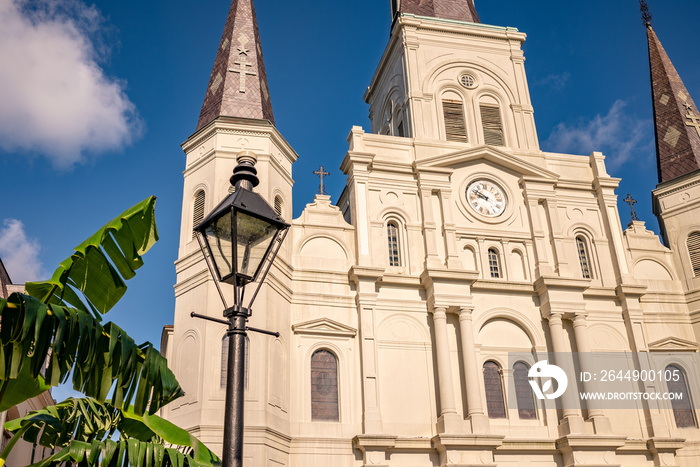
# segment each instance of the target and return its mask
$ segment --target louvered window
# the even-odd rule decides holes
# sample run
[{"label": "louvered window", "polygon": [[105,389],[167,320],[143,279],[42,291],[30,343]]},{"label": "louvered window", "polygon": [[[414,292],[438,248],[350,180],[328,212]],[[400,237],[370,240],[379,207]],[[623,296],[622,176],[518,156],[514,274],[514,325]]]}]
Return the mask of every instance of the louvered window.
[{"label": "louvered window", "polygon": [[501,278],[500,267],[500,263],[498,253],[498,251],[492,248],[488,250],[488,258],[489,262],[490,274],[492,278]]},{"label": "louvered window", "polygon": [[396,223],[392,221],[387,224],[388,247],[389,257],[389,262],[390,266],[400,266],[399,237],[399,231],[398,227]]},{"label": "louvered window", "polygon": [[485,105],[480,105],[480,110],[484,136],[484,141],[486,145],[500,146],[504,146],[504,138],[500,110],[498,106]]},{"label": "louvered window", "polygon": [[516,397],[519,418],[529,420],[537,418],[533,391],[529,383],[529,379],[528,375],[529,371],[529,367],[523,362],[516,362],[513,367],[513,375]]},{"label": "louvered window", "polygon": [[276,196],[274,200],[274,209],[277,214],[281,216],[282,214],[283,205],[282,204],[282,200],[280,196]]},{"label": "louvered window", "polygon": [[311,368],[311,404],[312,420],[329,421],[339,421],[338,374],[337,367],[338,369],[337,360],[334,354],[327,350],[318,350],[312,355],[310,364]]},{"label": "louvered window", "polygon": [[583,279],[591,279],[590,264],[589,257],[585,241],[580,237],[576,237],[576,244],[580,263],[582,274]]},{"label": "louvered window", "polygon": [[453,100],[444,100],[442,101],[446,138],[448,141],[467,142],[465,119],[463,105],[461,101]]},{"label": "louvered window", "polygon": [[[204,217],[205,201],[205,193],[202,189],[196,193],[193,209],[193,221],[192,226],[193,228],[203,221]],[[192,239],[195,236],[194,231],[192,233]]]},{"label": "louvered window", "polygon": [[695,277],[700,277],[700,232],[693,232],[688,238],[687,243],[688,251],[689,253],[694,274]]},{"label": "louvered window", "polygon": [[665,369],[664,375],[667,383],[669,393],[682,394],[681,398],[671,399],[671,404],[673,411],[675,421],[678,428],[691,428],[697,426],[690,393],[688,389],[684,372],[679,368],[673,365],[668,365]]},{"label": "louvered window", "polygon": [[501,371],[499,365],[492,361],[486,361],[483,366],[483,374],[488,416],[490,418],[506,418],[506,414],[504,397]]}]

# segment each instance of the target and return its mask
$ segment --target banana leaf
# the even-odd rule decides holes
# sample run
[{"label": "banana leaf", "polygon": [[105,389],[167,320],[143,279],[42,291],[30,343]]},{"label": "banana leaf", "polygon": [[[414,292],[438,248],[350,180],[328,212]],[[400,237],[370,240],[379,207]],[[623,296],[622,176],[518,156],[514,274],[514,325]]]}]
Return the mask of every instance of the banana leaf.
[{"label": "banana leaf", "polygon": [[[137,415],[132,408],[124,410],[89,399],[74,399],[70,398],[60,404],[29,413],[25,417],[5,423],[5,428],[13,434],[11,446],[20,439],[56,450],[54,454],[32,466],[57,466],[67,462],[85,466],[122,467],[126,465],[159,467],[178,466],[220,466],[219,458],[188,432],[155,415]],[[1,467],[9,452],[7,448],[0,456]],[[118,440],[111,439],[115,432],[120,434]]]},{"label": "banana leaf", "polygon": [[138,345],[121,328],[110,322],[103,325],[85,311],[52,304],[47,305],[32,296],[14,293],[6,300],[0,300],[0,412],[36,395],[42,384],[53,386],[66,382],[72,372],[73,389],[103,402],[110,396],[113,405],[126,408],[133,404],[135,413],[142,414],[147,410],[150,414],[184,394],[163,356],[149,343]]},{"label": "banana leaf", "polygon": [[74,253],[60,264],[50,280],[39,282],[27,282],[26,293],[45,303],[66,306],[91,314],[97,319],[112,308],[127,291],[125,281],[134,277],[135,271],[143,265],[141,255],[148,251],[158,239],[154,210],[156,198],[150,197],[129,209],[108,223],[76,248]]}]

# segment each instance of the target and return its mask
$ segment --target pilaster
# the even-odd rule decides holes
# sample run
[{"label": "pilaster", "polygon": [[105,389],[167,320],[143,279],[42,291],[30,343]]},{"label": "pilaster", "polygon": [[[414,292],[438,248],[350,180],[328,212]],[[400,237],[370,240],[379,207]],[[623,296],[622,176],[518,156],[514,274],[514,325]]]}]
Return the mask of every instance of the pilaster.
[{"label": "pilaster", "polygon": [[381,279],[384,272],[383,268],[364,268],[356,266],[350,269],[350,280],[355,284],[357,292],[356,299],[359,328],[360,350],[362,364],[361,368],[363,407],[363,434],[380,434],[384,432],[379,402],[377,349],[376,345],[375,332],[376,323],[375,316],[377,294],[376,289],[376,282]]}]

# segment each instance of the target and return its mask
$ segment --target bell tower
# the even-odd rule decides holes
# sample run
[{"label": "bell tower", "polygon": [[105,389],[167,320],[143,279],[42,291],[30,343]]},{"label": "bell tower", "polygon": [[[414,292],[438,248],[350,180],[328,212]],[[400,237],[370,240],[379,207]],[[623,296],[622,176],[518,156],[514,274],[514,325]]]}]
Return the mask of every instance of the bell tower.
[{"label": "bell tower", "polygon": [[390,40],[364,98],[370,106],[371,133],[412,138],[423,141],[448,141],[473,147],[487,145],[506,147],[521,151],[538,152],[539,148],[524,66],[524,56],[521,47],[527,36],[514,28],[481,25],[473,0],[393,0],[391,4],[393,19]]},{"label": "bell tower", "polygon": [[[292,218],[292,165],[298,156],[276,128],[255,10],[252,0],[232,0],[195,131],[182,145],[186,157],[179,252],[176,267],[177,278],[174,325],[165,328],[161,348],[186,392],[185,396],[166,408],[164,416],[190,431],[207,445],[220,452],[222,443],[226,372],[227,339],[224,325],[190,317],[191,312],[221,319],[224,307],[192,229],[233,190],[229,180],[240,157],[255,158],[260,184],[254,189],[285,219]],[[278,381],[288,381],[286,362],[288,353],[289,331],[290,249],[283,245],[257,298],[250,326],[281,332],[280,338],[250,334],[247,341],[245,426],[262,435],[251,445],[246,445],[245,452],[258,458],[275,458],[267,450],[280,440],[270,439],[288,434],[289,390]],[[223,293],[231,303],[232,291],[229,285],[221,284]],[[281,374],[270,374],[270,368]]]}]

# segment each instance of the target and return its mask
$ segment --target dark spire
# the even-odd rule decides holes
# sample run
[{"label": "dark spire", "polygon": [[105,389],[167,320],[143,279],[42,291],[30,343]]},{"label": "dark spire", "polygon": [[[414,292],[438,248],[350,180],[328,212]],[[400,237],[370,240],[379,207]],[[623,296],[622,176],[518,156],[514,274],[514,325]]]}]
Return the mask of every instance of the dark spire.
[{"label": "dark spire", "polygon": [[662,183],[700,169],[700,113],[689,93],[651,26],[649,13],[644,8],[646,2],[640,1],[647,30],[652,90],[659,182]]},{"label": "dark spire", "polygon": [[402,0],[398,2],[393,0],[395,13],[398,5],[398,14],[406,13],[421,16],[425,16],[462,21],[478,23],[480,22],[473,0]]},{"label": "dark spire", "polygon": [[198,130],[218,117],[223,116],[270,120],[274,125],[274,120],[255,11],[252,0],[232,0],[230,9],[207,89],[197,126]]}]

